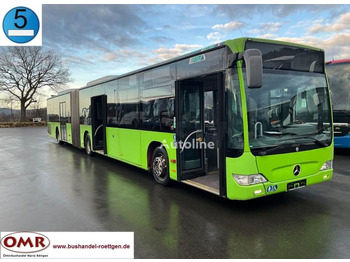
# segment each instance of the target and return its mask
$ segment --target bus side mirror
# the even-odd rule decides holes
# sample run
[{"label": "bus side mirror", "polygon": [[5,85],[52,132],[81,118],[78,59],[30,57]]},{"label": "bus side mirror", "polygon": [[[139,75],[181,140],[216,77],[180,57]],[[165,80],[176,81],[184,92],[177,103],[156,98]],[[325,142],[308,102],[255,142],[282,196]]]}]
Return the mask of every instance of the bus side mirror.
[{"label": "bus side mirror", "polygon": [[245,63],[246,67],[247,83],[248,88],[258,88],[262,87],[263,70],[262,55],[260,50],[256,49],[248,49],[244,51],[243,56]]}]

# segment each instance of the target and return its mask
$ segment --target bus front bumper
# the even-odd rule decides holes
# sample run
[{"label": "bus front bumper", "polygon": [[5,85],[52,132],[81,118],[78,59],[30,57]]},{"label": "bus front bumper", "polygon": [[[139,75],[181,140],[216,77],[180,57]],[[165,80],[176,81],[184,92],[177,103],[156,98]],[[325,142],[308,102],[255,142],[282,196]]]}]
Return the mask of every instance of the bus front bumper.
[{"label": "bus front bumper", "polygon": [[253,185],[247,186],[241,186],[237,184],[235,185],[234,194],[234,198],[229,199],[242,200],[247,200],[261,197],[278,193],[291,191],[315,184],[327,181],[331,179],[333,175],[333,169],[327,169],[329,170],[319,171],[318,173],[308,176],[300,178],[294,178],[296,179],[272,183],[273,182],[267,182],[260,184]]}]

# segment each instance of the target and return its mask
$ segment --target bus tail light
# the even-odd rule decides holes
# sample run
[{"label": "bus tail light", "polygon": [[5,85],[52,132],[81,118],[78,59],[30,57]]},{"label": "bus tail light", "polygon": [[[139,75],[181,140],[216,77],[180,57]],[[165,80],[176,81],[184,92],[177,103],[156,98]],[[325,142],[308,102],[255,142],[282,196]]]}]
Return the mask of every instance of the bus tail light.
[{"label": "bus tail light", "polygon": [[261,174],[243,175],[233,174],[233,176],[235,180],[239,185],[243,185],[244,186],[257,184],[267,182],[267,179]]},{"label": "bus tail light", "polygon": [[330,161],[325,162],[322,166],[320,170],[320,171],[329,170],[327,169],[332,169],[333,167],[333,160],[328,160]]}]

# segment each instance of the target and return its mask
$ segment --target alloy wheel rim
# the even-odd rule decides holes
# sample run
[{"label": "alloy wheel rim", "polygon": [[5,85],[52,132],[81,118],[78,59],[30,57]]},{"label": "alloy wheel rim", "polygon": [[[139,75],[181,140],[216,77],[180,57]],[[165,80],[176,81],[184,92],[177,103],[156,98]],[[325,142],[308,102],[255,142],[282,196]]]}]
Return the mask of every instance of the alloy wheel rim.
[{"label": "alloy wheel rim", "polygon": [[161,181],[165,180],[165,172],[167,165],[166,167],[166,162],[162,155],[158,155],[153,161],[153,171],[157,178]]}]

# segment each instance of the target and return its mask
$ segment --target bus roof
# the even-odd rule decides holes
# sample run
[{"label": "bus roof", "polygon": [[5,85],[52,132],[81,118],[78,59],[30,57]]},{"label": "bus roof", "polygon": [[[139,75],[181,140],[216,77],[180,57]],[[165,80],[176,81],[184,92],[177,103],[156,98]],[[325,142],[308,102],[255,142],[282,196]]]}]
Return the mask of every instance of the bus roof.
[{"label": "bus roof", "polygon": [[[221,48],[225,46],[230,46],[232,47],[231,43],[235,43],[232,45],[236,47],[241,44],[246,42],[247,40],[259,42],[264,42],[274,44],[281,44],[298,47],[310,49],[324,51],[318,48],[301,44],[276,40],[258,38],[242,37],[240,38],[232,39],[213,44],[198,50],[193,51],[171,59],[154,64],[129,72],[120,75],[104,77],[88,82],[85,86],[78,88],[80,90],[88,88],[118,79],[138,73],[144,71],[159,67],[165,65],[187,58],[194,56],[199,55],[208,51],[212,51]],[[240,48],[244,49],[244,45]],[[60,94],[56,95],[59,96]]]},{"label": "bus roof", "polygon": [[350,62],[350,59],[342,59],[340,60],[334,60],[326,62],[326,64],[335,64],[342,63],[346,63]]},{"label": "bus roof", "polygon": [[[281,41],[279,40],[275,40],[259,38],[242,37],[240,38],[232,39],[216,43],[211,45],[182,55],[171,59],[154,64],[129,72],[107,79],[107,80],[102,78],[88,82],[87,85],[78,89],[84,89],[104,83],[108,82],[128,76],[144,71],[159,67],[165,65],[188,58],[194,56],[199,55],[208,51],[212,51],[221,48],[225,46],[232,46],[228,43],[236,43],[233,45],[239,45],[246,42],[248,40],[258,42],[262,42],[274,44],[281,44],[303,48],[311,49],[316,50],[323,51],[322,49],[297,43]],[[244,49],[244,46],[240,47]],[[242,51],[244,50],[239,50]]]}]

